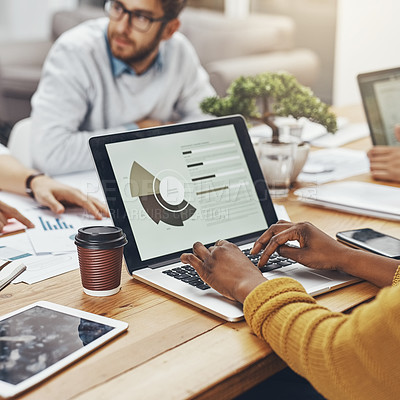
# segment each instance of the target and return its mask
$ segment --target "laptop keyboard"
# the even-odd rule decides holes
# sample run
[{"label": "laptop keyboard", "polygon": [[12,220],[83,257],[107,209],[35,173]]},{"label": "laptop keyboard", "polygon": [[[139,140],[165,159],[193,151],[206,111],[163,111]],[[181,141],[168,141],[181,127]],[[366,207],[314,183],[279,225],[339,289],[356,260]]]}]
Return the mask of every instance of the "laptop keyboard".
[{"label": "laptop keyboard", "polygon": [[163,271],[163,273],[174,278],[178,279],[182,281],[198,288],[198,289],[205,290],[211,287],[205,283],[201,279],[194,268],[189,265],[182,265],[182,266]]},{"label": "laptop keyboard", "polygon": [[[290,259],[281,256],[277,253],[273,253],[270,257],[266,265],[261,268],[260,267],[261,272],[268,272],[276,269],[294,264],[296,262]],[[251,255],[250,252],[251,249],[245,249],[241,251],[249,258],[249,260],[256,266],[261,256],[261,252],[255,255]]]},{"label": "laptop keyboard", "polygon": [[[189,265],[183,265],[178,267],[163,271],[163,273],[190,285],[202,290],[206,290],[211,287],[201,280],[201,279],[194,268]],[[266,265],[261,268],[261,272],[266,272],[294,264],[296,262],[290,259],[281,256],[277,253],[273,253],[270,257]],[[254,255],[250,254],[251,249],[245,249],[241,251],[249,258],[249,260],[255,265],[257,265],[259,258],[260,260],[261,253]]]}]

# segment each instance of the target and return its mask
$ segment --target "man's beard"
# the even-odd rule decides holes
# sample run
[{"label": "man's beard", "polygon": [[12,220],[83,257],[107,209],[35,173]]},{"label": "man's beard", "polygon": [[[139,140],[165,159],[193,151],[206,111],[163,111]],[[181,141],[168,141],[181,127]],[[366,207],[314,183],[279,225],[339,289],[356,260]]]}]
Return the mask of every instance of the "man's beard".
[{"label": "man's beard", "polygon": [[[127,55],[125,56],[117,54],[113,55],[117,58],[123,61],[129,65],[131,65],[135,63],[140,62],[148,58],[154,51],[159,45],[161,41],[161,37],[165,26],[166,25],[162,24],[154,40],[145,47],[138,50],[133,54]],[[123,39],[129,40],[127,37]]]}]

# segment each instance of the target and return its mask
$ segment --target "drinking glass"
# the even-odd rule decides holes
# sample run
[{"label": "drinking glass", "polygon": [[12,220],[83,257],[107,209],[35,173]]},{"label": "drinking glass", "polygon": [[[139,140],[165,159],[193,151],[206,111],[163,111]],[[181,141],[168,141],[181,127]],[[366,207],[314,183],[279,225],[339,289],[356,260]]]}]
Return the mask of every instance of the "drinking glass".
[{"label": "drinking glass", "polygon": [[283,198],[288,196],[291,180],[291,175],[293,170],[297,144],[293,143],[282,142],[276,143],[268,141],[264,141],[259,144],[259,152],[260,164],[272,198]]}]

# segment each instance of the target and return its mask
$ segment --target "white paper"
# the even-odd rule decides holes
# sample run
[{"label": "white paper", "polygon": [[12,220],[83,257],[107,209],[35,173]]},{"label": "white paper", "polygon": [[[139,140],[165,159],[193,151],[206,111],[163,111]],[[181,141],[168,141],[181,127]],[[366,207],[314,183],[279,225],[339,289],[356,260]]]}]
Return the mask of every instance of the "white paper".
[{"label": "white paper", "polygon": [[352,142],[360,139],[369,136],[369,129],[367,123],[355,123],[346,125],[339,129],[335,134],[327,133],[310,141],[311,144],[316,147],[328,148],[339,147]]},{"label": "white paper", "polygon": [[[334,134],[327,133],[326,128],[320,124],[312,122],[305,118],[300,118],[297,122],[303,126],[301,137],[301,140],[312,143],[312,144],[317,143],[321,140],[321,144],[327,144],[319,146],[316,144],[314,145],[318,147],[334,147],[338,146],[333,142],[340,140],[345,144],[363,137],[368,136],[368,126],[365,124],[350,124],[346,118],[338,117],[337,120],[338,131]],[[261,124],[249,128],[249,134],[253,140],[257,141],[257,139],[270,138],[272,135],[272,131],[270,127],[265,124]],[[281,129],[280,135],[281,139],[285,139],[285,136],[289,135],[289,125],[293,123],[294,119],[290,117],[276,117],[273,122]]]},{"label": "white paper", "polygon": [[31,230],[27,232],[33,246],[37,255],[43,254],[60,253],[72,252],[76,251],[74,240],[76,234],[75,230],[70,229],[70,230],[57,231],[53,232],[48,232],[36,230]]},{"label": "white paper", "polygon": [[[57,215],[53,213],[48,209],[39,205],[31,199],[24,196],[0,192],[0,199],[16,208],[35,225],[35,228],[26,230],[28,242],[23,238],[23,245],[18,243],[22,234],[1,238],[0,246],[5,239],[4,244],[15,248],[22,251],[31,252],[36,254],[49,253],[59,253],[75,251],[75,247],[71,238],[72,235],[77,233],[78,229],[85,226],[112,225],[111,218],[104,218],[101,220],[97,220],[86,211],[81,208],[67,208],[63,214]],[[70,177],[71,180],[78,180]]]},{"label": "white paper", "polygon": [[326,149],[310,152],[307,161],[297,179],[297,181],[311,183],[320,184],[332,181],[344,179],[353,176],[363,174],[369,172],[369,161],[365,152],[363,151],[341,148],[334,148],[332,149]]},{"label": "white paper", "polygon": [[77,252],[68,254],[56,255],[34,256],[24,258],[23,261],[27,268],[22,274],[12,282],[14,283],[24,282],[28,284],[32,284],[70,271],[79,268]]},{"label": "white paper", "polygon": [[11,248],[15,249],[21,252],[22,253],[29,253],[34,254],[34,250],[29,239],[25,231],[24,233],[21,233],[0,238],[0,246],[7,246]]},{"label": "white paper", "polygon": [[32,255],[31,253],[25,251],[21,251],[17,249],[7,246],[2,243],[1,242],[0,249],[0,259],[6,259],[12,261],[22,259],[28,257]]},{"label": "white paper", "polygon": [[111,225],[111,219],[96,220],[90,215],[80,210],[72,210],[60,215],[55,215],[48,210],[25,210],[24,215],[30,219],[35,224],[35,228],[26,231],[36,254],[51,253],[63,253],[77,251],[74,242],[74,238],[79,228],[86,226]]},{"label": "white paper", "polygon": [[310,203],[340,210],[383,218],[396,220],[400,220],[400,188],[363,182],[350,181],[338,182],[317,186],[298,189],[294,193],[302,201]]}]

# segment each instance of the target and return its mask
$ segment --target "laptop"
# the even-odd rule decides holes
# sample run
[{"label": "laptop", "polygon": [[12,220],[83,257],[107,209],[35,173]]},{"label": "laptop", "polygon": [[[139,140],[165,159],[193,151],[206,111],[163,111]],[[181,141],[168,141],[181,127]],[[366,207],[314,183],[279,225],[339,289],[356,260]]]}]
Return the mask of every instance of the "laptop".
[{"label": "laptop", "polygon": [[370,131],[372,141],[374,145],[382,145],[399,146],[400,142],[396,138],[394,132],[394,125],[400,123],[400,68],[395,68],[359,74],[357,78],[363,105]]},{"label": "laptop", "polygon": [[[132,277],[229,321],[240,321],[243,317],[242,305],[227,299],[201,281],[191,267],[182,265],[178,257],[184,252],[190,252],[194,242],[200,241],[207,246],[214,244],[218,239],[226,239],[236,244],[244,251],[251,249],[254,242],[270,225],[277,222],[277,216],[243,118],[239,116],[230,116],[195,122],[172,125],[93,137],[88,141],[114,224],[122,228],[128,240],[124,253],[127,268]],[[285,276],[290,276],[300,281],[311,295],[319,294],[354,282],[356,278],[334,271],[317,271],[277,256],[264,274],[269,279]]]}]

